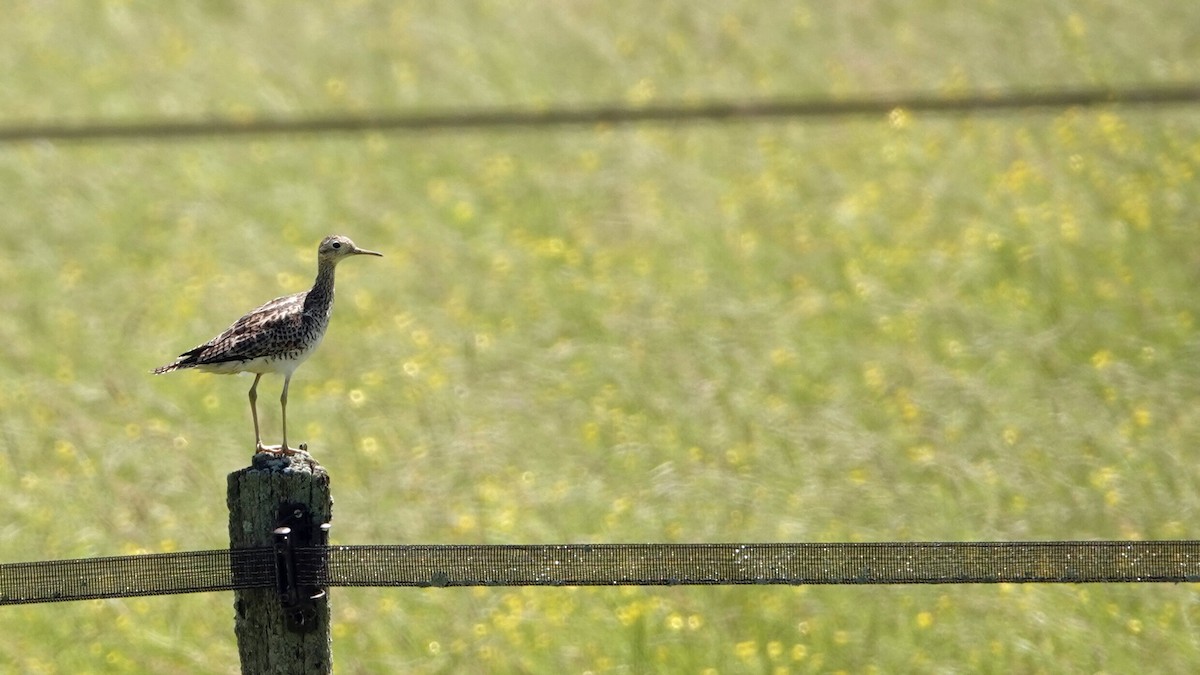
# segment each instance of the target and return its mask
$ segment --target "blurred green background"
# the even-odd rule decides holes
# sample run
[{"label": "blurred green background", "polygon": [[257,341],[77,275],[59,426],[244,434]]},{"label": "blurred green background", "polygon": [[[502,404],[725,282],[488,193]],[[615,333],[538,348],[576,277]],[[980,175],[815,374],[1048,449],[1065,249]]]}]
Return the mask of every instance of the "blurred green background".
[{"label": "blurred green background", "polygon": [[[76,143],[27,142],[0,146],[0,542],[4,562],[226,547],[225,475],[248,463],[253,437],[245,398],[250,378],[148,373],[265,300],[311,284],[319,238],[339,232],[387,255],[340,266],[338,310],[323,346],[292,381],[290,440],[305,441],[333,476],[335,544],[1191,538],[1198,505],[1193,467],[1200,431],[1200,231],[1196,208],[1200,123],[1195,107],[1084,109],[955,118],[918,115],[746,123]],[[1200,5],[1184,2],[771,2],[139,3],[10,2],[0,25],[0,123],[122,121],[673,102],[1181,83],[1200,80]],[[581,672],[1193,672],[1200,661],[1200,596],[1193,585],[609,589],[334,590],[335,669],[340,673]],[[231,593],[0,608],[0,668],[26,673],[237,672]],[[278,377],[260,387],[265,440],[278,443]]]}]

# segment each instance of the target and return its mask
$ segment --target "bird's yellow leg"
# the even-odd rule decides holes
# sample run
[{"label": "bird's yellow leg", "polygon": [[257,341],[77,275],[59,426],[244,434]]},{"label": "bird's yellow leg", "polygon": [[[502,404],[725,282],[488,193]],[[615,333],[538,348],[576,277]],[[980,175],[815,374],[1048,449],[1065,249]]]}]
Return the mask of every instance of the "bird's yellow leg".
[{"label": "bird's yellow leg", "polygon": [[295,453],[288,445],[287,438],[287,419],[286,410],[291,374],[286,374],[280,399],[282,419],[282,445],[279,450],[283,454],[288,455]]},{"label": "bird's yellow leg", "polygon": [[262,451],[263,447],[261,443],[260,429],[257,414],[256,404],[257,398],[257,387],[262,376],[260,373],[255,375],[255,378],[248,395],[251,409],[255,434],[256,448],[257,451]]},{"label": "bird's yellow leg", "polygon": [[260,427],[257,415],[256,403],[257,399],[257,387],[262,376],[262,373],[256,373],[254,382],[249,391],[249,398],[254,426],[256,452],[263,452],[272,453],[280,451],[278,446],[264,446],[261,442]]}]

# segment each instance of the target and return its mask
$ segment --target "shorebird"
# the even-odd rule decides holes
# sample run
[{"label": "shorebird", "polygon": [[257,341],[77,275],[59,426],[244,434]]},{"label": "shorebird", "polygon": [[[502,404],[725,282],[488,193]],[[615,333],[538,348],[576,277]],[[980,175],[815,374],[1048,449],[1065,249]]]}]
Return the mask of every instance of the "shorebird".
[{"label": "shorebird", "polygon": [[[318,267],[316,279],[310,290],[274,299],[244,315],[223,332],[207,342],[181,354],[174,362],[154,369],[155,375],[190,368],[219,374],[254,373],[255,379],[248,392],[254,426],[256,451],[288,455],[296,453],[288,444],[286,410],[290,380],[295,370],[319,345],[328,327],[333,306],[335,266],[343,259],[357,255],[383,256],[378,252],[358,248],[347,236],[326,236],[319,244],[317,253]],[[283,374],[284,382],[280,399],[282,414],[282,446],[263,446],[256,408],[258,383],[266,373]]]}]

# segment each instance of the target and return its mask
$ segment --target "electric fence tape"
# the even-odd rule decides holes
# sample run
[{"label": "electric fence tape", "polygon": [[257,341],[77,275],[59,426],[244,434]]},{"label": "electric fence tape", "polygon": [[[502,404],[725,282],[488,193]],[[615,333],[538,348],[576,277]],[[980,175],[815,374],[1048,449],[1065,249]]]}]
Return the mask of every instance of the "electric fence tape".
[{"label": "electric fence tape", "polygon": [[[1200,582],[1200,541],[1048,541],[1044,542],[900,542],[861,543],[462,545],[381,545],[310,547],[293,550],[298,585],[324,587],[591,586],[624,585],[1052,583]],[[271,547],[0,564],[0,605],[278,587],[276,552]]]}]

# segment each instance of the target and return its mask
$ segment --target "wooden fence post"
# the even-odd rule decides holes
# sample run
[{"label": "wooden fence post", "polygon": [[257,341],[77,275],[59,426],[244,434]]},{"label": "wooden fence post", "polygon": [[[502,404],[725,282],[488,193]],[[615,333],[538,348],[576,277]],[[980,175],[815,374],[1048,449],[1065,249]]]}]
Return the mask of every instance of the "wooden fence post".
[{"label": "wooden fence post", "polygon": [[[328,474],[306,451],[288,457],[261,453],[254,455],[251,466],[229,474],[227,500],[230,513],[230,548],[272,547],[282,551],[281,542],[302,546],[326,543],[325,531],[319,526],[330,521],[332,504]],[[328,595],[310,601],[308,596],[320,594],[321,589],[303,589],[287,609],[281,593],[284,589],[257,588],[235,591],[235,630],[243,674],[328,675],[332,669]],[[291,529],[273,533],[282,525]]]}]

